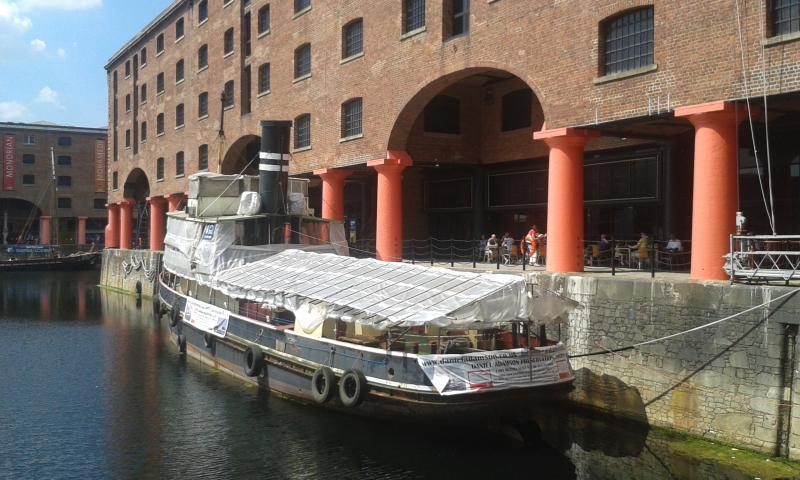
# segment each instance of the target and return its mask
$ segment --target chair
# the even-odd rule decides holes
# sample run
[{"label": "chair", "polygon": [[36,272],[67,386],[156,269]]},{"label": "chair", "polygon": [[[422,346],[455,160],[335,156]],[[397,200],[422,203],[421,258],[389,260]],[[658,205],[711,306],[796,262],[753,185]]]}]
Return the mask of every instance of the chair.
[{"label": "chair", "polygon": [[599,258],[601,252],[599,244],[590,245],[590,249],[587,256],[585,260],[588,260],[589,265],[593,266],[595,262],[600,262]]},{"label": "chair", "polygon": [[509,261],[514,264],[516,264],[519,260],[519,250],[518,246],[514,244],[511,248],[509,256]]},{"label": "chair", "polygon": [[494,254],[493,250],[487,247],[485,250],[484,255],[484,262],[490,263],[494,261]]},{"label": "chair", "polygon": [[640,245],[637,250],[638,269],[642,269],[643,262],[652,261],[649,257],[649,248],[643,245]]},{"label": "chair", "polygon": [[546,264],[546,260],[547,252],[546,244],[539,244],[538,247],[539,251],[538,255],[537,264]]}]

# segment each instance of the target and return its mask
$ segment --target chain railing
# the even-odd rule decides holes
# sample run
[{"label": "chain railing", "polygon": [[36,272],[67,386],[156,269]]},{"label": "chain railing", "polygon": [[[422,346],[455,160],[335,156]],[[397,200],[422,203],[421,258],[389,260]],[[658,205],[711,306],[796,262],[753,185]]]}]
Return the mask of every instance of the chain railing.
[{"label": "chain railing", "polygon": [[776,281],[783,282],[788,285],[791,280],[800,280],[800,236],[776,235],[747,236],[731,235],[730,240],[730,252],[726,257],[725,270],[729,274],[731,282],[741,281],[749,283],[766,283]]}]

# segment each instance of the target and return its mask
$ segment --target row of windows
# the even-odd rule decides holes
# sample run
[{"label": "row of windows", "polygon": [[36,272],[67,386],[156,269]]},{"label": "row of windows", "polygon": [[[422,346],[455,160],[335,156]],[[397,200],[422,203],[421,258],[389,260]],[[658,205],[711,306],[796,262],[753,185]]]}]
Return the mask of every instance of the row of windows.
[{"label": "row of windows", "polygon": [[[341,127],[340,134],[342,139],[346,139],[359,136],[363,131],[363,102],[362,98],[354,98],[342,104],[341,109]],[[295,118],[294,123],[294,139],[293,143],[294,149],[305,149],[311,147],[311,118],[310,114],[302,114]]]},{"label": "row of windows", "polygon": [[[60,166],[71,166],[72,163],[71,156],[67,155],[58,155],[56,158],[56,164]],[[28,153],[23,153],[22,158],[22,163],[28,165],[32,165],[36,163],[36,155]]]},{"label": "row of windows", "polygon": [[[199,145],[198,152],[198,160],[197,171],[208,170],[208,144]],[[185,156],[183,151],[178,151],[175,156],[175,176],[178,177],[185,175]],[[165,177],[165,160],[163,157],[159,157],[156,161],[156,181],[162,181]]]}]

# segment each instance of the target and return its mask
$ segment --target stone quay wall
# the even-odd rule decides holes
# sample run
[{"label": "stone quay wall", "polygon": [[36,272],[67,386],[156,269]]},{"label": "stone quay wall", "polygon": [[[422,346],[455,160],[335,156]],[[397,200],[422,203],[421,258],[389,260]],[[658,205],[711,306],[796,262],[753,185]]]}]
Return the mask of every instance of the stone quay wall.
[{"label": "stone quay wall", "polygon": [[617,353],[607,351],[694,328],[759,305],[795,289],[790,287],[732,285],[722,282],[699,282],[687,280],[632,279],[535,272],[528,275],[529,281],[573,299],[580,304],[551,336],[559,335],[573,356],[600,351],[606,354],[572,358],[571,362],[576,374],[575,388],[570,398],[579,405],[605,413],[778,455],[800,458],[800,386],[796,373],[797,325],[800,321],[800,292],[719,324],[668,340]]},{"label": "stone quay wall", "polygon": [[163,252],[146,250],[133,250],[105,249],[103,253],[100,286],[110,288],[137,295],[137,284],[142,297],[152,298],[158,274],[161,270]]}]

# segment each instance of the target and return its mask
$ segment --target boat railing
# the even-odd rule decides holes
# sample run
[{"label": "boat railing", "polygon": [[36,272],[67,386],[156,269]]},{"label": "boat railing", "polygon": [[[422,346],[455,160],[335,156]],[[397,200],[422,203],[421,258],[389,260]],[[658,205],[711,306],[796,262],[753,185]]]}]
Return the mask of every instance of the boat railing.
[{"label": "boat railing", "polygon": [[800,280],[800,236],[782,235],[730,235],[730,251],[726,258],[725,268],[729,275],[731,283],[736,282],[756,283],[783,282],[787,285],[794,280]]}]

